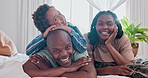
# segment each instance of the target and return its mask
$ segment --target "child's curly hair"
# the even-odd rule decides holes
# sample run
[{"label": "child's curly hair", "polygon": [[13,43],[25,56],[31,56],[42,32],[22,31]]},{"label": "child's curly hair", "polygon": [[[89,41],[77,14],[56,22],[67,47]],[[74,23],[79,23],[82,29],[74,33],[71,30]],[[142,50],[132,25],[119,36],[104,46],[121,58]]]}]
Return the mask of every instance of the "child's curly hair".
[{"label": "child's curly hair", "polygon": [[50,26],[48,22],[48,19],[46,17],[46,12],[47,12],[49,8],[55,8],[52,6],[50,6],[46,4],[42,4],[44,5],[40,5],[34,13],[33,15],[32,13],[32,17],[34,21],[34,23],[38,30],[42,33],[44,33],[49,26]]}]

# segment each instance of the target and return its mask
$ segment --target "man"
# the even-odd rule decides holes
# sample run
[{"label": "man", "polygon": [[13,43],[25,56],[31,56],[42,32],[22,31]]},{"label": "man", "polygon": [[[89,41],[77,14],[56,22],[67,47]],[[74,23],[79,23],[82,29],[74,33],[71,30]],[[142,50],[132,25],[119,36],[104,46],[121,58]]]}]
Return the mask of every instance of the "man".
[{"label": "man", "polygon": [[80,53],[75,51],[72,45],[71,38],[67,32],[63,30],[58,30],[60,29],[53,31],[49,32],[47,38],[46,42],[47,46],[44,50],[39,51],[34,57],[37,61],[35,62],[31,62],[31,60],[28,60],[23,66],[24,70],[29,76],[34,77],[60,77],[77,78],[96,78],[96,72],[94,67],[92,63],[91,64],[91,59],[87,57],[88,55],[88,53],[86,52]]}]

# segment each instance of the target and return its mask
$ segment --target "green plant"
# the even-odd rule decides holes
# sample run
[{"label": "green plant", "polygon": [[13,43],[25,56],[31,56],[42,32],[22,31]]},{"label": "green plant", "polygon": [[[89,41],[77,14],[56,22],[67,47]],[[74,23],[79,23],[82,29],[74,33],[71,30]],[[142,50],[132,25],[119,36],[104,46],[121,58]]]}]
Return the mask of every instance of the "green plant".
[{"label": "green plant", "polygon": [[148,44],[148,31],[147,33],[148,29],[148,28],[140,28],[141,24],[141,23],[137,25],[134,24],[135,21],[138,21],[136,20],[132,23],[125,17],[124,16],[122,20],[121,18],[121,23],[123,27],[123,32],[124,30],[125,35],[127,35],[130,40],[130,41],[132,44],[136,44],[136,41],[140,41],[147,42]]}]

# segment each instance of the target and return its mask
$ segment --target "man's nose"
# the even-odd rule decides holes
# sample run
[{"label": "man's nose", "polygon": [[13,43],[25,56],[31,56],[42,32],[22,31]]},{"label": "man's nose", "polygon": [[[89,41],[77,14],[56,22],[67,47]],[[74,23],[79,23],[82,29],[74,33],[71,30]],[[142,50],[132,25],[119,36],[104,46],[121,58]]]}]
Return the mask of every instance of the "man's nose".
[{"label": "man's nose", "polygon": [[66,50],[63,50],[61,53],[62,56],[66,56],[68,54]]}]

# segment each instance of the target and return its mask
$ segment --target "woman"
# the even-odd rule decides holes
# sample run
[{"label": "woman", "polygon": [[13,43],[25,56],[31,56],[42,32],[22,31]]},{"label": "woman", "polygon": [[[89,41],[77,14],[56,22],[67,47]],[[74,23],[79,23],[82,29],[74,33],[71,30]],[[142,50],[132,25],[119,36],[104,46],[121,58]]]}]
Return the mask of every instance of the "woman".
[{"label": "woman", "polygon": [[121,65],[134,64],[134,56],[132,50],[131,44],[128,38],[124,35],[123,34],[122,28],[120,23],[116,15],[110,11],[102,11],[98,13],[93,20],[91,27],[91,31],[89,33],[85,34],[84,35],[87,41],[88,45],[87,44],[87,49],[89,53],[90,57],[94,59],[93,61],[96,68],[97,73],[98,75],[103,74],[108,74],[125,75],[129,75],[132,73],[132,69],[129,68],[125,66],[119,66]]}]

